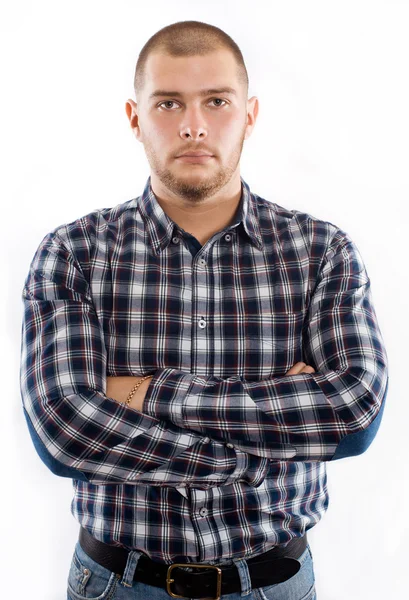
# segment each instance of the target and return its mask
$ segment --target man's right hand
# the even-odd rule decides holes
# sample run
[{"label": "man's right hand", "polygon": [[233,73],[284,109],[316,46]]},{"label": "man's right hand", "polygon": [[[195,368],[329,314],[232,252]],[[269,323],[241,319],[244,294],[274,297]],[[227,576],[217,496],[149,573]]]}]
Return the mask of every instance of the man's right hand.
[{"label": "man's right hand", "polygon": [[289,371],[287,371],[285,375],[291,375],[303,373],[315,373],[315,371],[313,367],[306,365],[306,363],[302,362],[298,362],[294,365],[293,365]]}]

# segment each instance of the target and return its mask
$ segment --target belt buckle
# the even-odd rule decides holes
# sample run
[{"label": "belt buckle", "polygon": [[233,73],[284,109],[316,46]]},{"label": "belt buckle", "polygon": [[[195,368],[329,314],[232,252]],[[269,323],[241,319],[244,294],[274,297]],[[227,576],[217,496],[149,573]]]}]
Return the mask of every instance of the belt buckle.
[{"label": "belt buckle", "polygon": [[200,565],[193,563],[175,563],[170,565],[167,572],[166,584],[166,588],[169,595],[174,598],[185,598],[185,596],[175,595],[171,590],[171,584],[175,580],[170,578],[172,570],[176,567],[186,567],[213,569],[217,570],[217,590],[216,592],[217,596],[212,600],[220,600],[221,596],[221,583],[222,571],[219,567],[212,565]]}]

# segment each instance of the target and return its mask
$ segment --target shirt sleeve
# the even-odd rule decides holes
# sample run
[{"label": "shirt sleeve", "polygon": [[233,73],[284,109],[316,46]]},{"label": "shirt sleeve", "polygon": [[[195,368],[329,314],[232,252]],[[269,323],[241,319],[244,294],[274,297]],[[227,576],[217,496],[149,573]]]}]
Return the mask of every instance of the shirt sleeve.
[{"label": "shirt sleeve", "polygon": [[151,381],[144,400],[143,411],[147,414],[202,433],[216,440],[229,440],[235,447],[247,452],[272,459],[299,461],[328,461],[363,453],[372,441],[379,426],[388,385],[387,356],[372,301],[369,278],[358,249],[344,231],[327,249],[311,293],[303,330],[303,361],[317,372],[287,376],[283,374],[257,381],[247,381],[238,375],[227,378],[199,376],[174,369],[162,369]]},{"label": "shirt sleeve", "polygon": [[102,329],[92,302],[89,285],[73,255],[54,231],[45,237],[34,255],[22,294],[24,306],[22,329],[20,384],[24,414],[35,449],[46,466],[56,475],[87,481],[96,484],[146,484],[177,487],[183,484],[204,488],[226,485],[241,478],[256,486],[267,467],[267,463],[202,435],[138,411],[106,396],[106,351]]}]

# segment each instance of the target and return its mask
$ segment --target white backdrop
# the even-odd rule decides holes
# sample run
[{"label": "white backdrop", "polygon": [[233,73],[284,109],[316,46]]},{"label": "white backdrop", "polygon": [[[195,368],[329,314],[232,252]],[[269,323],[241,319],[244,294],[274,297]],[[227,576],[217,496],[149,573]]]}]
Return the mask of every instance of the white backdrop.
[{"label": "white backdrop", "polygon": [[407,378],[408,301],[407,260],[409,133],[408,103],[409,5],[405,0],[301,1],[194,1],[69,0],[11,0],[0,3],[0,109],[2,246],[6,259],[2,261],[1,353],[3,400],[1,426],[2,476],[1,481],[2,537],[0,562],[3,599],[65,600],[68,570],[80,527],[70,512],[72,481],[51,474],[37,456],[24,420],[19,389],[20,332],[22,311],[21,290],[33,255],[43,236],[56,226],[74,220],[97,208],[110,207],[140,195],[150,171],[142,145],[133,138],[125,112],[125,100],[133,97],[133,72],[139,52],[150,36],[164,26],[180,20],[201,20],[222,28],[237,42],[244,56],[250,79],[249,97],[257,95],[261,109],[253,134],[244,144],[240,172],[254,192],[289,209],[299,209],[335,224],[350,234],[360,250],[371,280],[374,303],[390,361],[390,383],[383,423],[373,443],[364,455],[328,464],[330,506],[322,521],[309,532],[319,600],[381,600],[407,598],[408,470],[408,423]]}]

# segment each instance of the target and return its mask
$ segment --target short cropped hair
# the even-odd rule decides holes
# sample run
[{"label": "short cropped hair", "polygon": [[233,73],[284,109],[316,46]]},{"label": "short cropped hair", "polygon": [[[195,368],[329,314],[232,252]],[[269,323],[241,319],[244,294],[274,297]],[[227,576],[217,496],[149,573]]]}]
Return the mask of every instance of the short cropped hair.
[{"label": "short cropped hair", "polygon": [[204,55],[219,49],[227,49],[231,51],[237,63],[239,83],[246,87],[246,98],[248,93],[249,81],[248,75],[241,50],[231,37],[218,27],[199,21],[180,21],[167,26],[161,29],[150,38],[143,47],[139,55],[136,66],[134,80],[134,88],[137,99],[144,86],[145,80],[145,65],[150,54],[154,52],[163,53],[174,57]]}]

